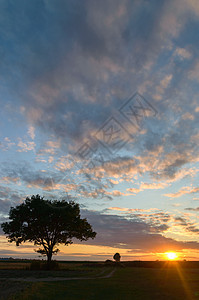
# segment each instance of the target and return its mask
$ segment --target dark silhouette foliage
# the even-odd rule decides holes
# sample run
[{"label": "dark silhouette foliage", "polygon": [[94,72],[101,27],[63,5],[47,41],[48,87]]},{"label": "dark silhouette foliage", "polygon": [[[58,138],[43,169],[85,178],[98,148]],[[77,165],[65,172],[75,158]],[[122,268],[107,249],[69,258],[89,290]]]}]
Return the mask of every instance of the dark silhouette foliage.
[{"label": "dark silhouette foliage", "polygon": [[27,267],[26,270],[36,271],[55,270],[60,270],[58,262],[57,262],[53,260],[51,262],[46,264],[46,262],[40,261],[32,261],[30,265],[30,266]]},{"label": "dark silhouette foliage", "polygon": [[43,255],[47,256],[48,263],[50,264],[52,255],[57,253],[59,249],[55,247],[61,244],[66,244],[64,245],[72,244],[72,238],[76,238],[82,241],[95,238],[96,234],[92,229],[91,225],[87,221],[87,219],[81,219],[79,204],[72,201],[45,200],[38,195],[30,197],[32,198],[26,198],[25,202],[15,207],[11,207],[9,214],[10,222],[5,222],[0,225],[7,236],[9,242],[15,242],[17,246],[26,241],[33,242],[37,245],[42,247],[35,251]]},{"label": "dark silhouette foliage", "polygon": [[120,259],[121,257],[119,253],[115,253],[113,257],[113,258],[116,262],[120,262]]}]

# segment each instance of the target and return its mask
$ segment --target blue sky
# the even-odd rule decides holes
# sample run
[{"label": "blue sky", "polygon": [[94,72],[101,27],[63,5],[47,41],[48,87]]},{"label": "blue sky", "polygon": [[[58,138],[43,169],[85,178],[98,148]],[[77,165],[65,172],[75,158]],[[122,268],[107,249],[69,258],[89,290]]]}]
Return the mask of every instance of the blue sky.
[{"label": "blue sky", "polygon": [[[0,5],[0,99],[1,103],[0,118],[0,221],[7,220],[9,208],[20,203],[28,196],[39,194],[48,199],[74,199],[81,205],[82,215],[86,216],[98,234],[96,239],[81,245],[76,241],[74,246],[62,248],[58,258],[63,259],[83,258],[90,259],[101,259],[110,258],[115,251],[120,251],[124,259],[162,259],[165,251],[176,250],[180,258],[198,259],[199,242],[198,235],[199,187],[198,183],[199,159],[199,133],[198,129],[199,111],[199,61],[198,48],[199,4],[197,0],[151,1],[112,1],[79,1],[61,0],[7,1],[1,0]],[[1,231],[0,256],[23,256],[30,257],[34,254],[32,245],[16,247],[7,243]],[[90,252],[85,254],[89,246]]]}]

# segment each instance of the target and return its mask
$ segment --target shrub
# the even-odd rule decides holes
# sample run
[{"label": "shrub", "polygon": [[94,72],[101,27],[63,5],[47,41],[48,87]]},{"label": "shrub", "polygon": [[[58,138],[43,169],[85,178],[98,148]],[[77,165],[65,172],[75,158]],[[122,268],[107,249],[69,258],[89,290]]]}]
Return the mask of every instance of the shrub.
[{"label": "shrub", "polygon": [[59,270],[59,266],[58,262],[54,261],[51,261],[50,263],[38,261],[33,261],[30,265],[29,270]]}]

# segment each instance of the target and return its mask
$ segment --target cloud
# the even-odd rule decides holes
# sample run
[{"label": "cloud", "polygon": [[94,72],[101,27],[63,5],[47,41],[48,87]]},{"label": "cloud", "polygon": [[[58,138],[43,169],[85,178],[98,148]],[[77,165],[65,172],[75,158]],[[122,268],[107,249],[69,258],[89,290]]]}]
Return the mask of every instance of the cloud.
[{"label": "cloud", "polygon": [[121,211],[132,213],[130,212],[152,212],[150,211],[158,210],[157,208],[143,209],[135,209],[137,208],[131,209],[127,208],[115,207],[109,207],[108,210],[112,210]]},{"label": "cloud", "polygon": [[173,198],[180,197],[187,194],[191,194],[199,192],[199,188],[195,187],[185,187],[181,188],[178,192],[174,193],[172,193],[165,194],[163,195],[169,197]]},{"label": "cloud", "polygon": [[82,210],[82,216],[87,217],[88,221],[92,224],[94,229],[97,233],[96,239],[88,243],[90,244],[101,245],[122,248],[140,249],[140,251],[152,251],[163,252],[169,249],[177,250],[188,249],[199,249],[199,244],[196,242],[182,242],[171,238],[167,238],[161,233],[167,228],[164,226],[160,227],[154,224],[148,224],[137,217],[136,219],[129,220],[121,216],[101,214],[97,212],[87,211],[89,210]]},{"label": "cloud", "polygon": [[166,90],[169,85],[172,79],[173,75],[171,74],[167,75],[166,75],[161,81],[159,85],[159,86],[156,87],[156,91],[154,92],[157,94],[153,95],[153,96],[155,100],[161,100],[164,93],[165,93],[165,88]]},{"label": "cloud", "polygon": [[46,142],[46,146],[47,146],[51,148],[59,148],[60,146],[60,142],[58,141],[48,141]]},{"label": "cloud", "polygon": [[192,211],[199,211],[199,207],[195,208],[185,208],[185,210]]},{"label": "cloud", "polygon": [[[175,29],[184,22],[178,23],[182,8],[178,5],[169,3],[176,8],[175,13],[167,6],[156,1],[150,5],[143,1],[138,2],[124,1],[122,4],[118,1],[109,0],[108,3],[103,1],[100,3],[88,1],[81,3],[77,1],[67,3],[61,2],[56,5],[46,1],[39,4],[23,4],[23,9],[27,18],[21,15],[20,5],[11,4],[12,9],[7,10],[3,5],[2,10],[5,16],[1,24],[5,45],[9,36],[15,51],[15,58],[11,66],[17,69],[21,77],[26,79],[27,89],[20,86],[20,101],[28,121],[45,132],[48,131],[64,140],[66,136],[71,139],[76,139],[85,135],[81,128],[85,120],[89,123],[88,132],[93,128],[97,128],[111,113],[112,109],[119,107],[121,101],[132,88],[128,88],[127,92],[122,91],[122,87],[112,81],[112,76],[116,77],[118,82],[126,82],[126,86],[130,85],[137,76],[132,70],[146,70],[145,67],[154,56],[156,57],[165,45],[164,37],[174,33]],[[34,26],[35,30],[33,37],[27,42],[25,37]],[[163,86],[170,80],[172,75],[165,75]],[[9,61],[9,48],[5,55],[5,63]],[[113,95],[116,89],[121,90],[115,99]],[[175,25],[170,29],[172,22],[168,23],[168,15]],[[40,20],[35,26],[34,22],[36,16]],[[19,33],[15,28],[15,21],[19,27]],[[24,32],[24,36],[20,36],[20,32]],[[9,63],[7,69],[12,68]],[[24,64],[28,68],[23,68]],[[12,20],[9,24],[8,19]],[[130,81],[128,78],[131,73]],[[27,96],[29,100],[27,105]]]},{"label": "cloud", "polygon": [[30,126],[28,130],[28,133],[32,140],[34,140],[35,136],[35,128],[32,126]]},{"label": "cloud", "polygon": [[17,139],[19,140],[18,145],[17,143],[18,149],[17,151],[20,152],[25,152],[32,151],[34,150],[36,145],[35,142],[23,142],[21,138]]},{"label": "cloud", "polygon": [[20,178],[19,180],[19,177],[13,177],[5,176],[1,178],[0,177],[0,182],[7,183],[15,183],[19,182]]},{"label": "cloud", "polygon": [[[191,113],[191,103],[185,100],[190,96],[181,76],[175,56],[186,58],[189,62],[185,69],[184,76],[196,66],[192,57],[198,47],[194,43],[189,48],[186,44],[182,46],[178,40],[184,35],[186,40],[187,24],[198,15],[197,2],[182,1],[169,1],[165,4],[155,1],[148,3],[144,1],[110,1],[102,2],[93,1],[75,2],[53,4],[48,1],[21,5],[10,3],[11,10],[2,4],[2,13],[5,17],[1,19],[1,29],[5,56],[1,63],[4,79],[16,95],[12,105],[20,108],[29,125],[29,135],[33,139],[34,135],[33,128],[37,129],[49,137],[53,137],[58,140],[58,144],[66,153],[69,149],[74,149],[77,143],[96,131],[113,113],[118,111],[128,94],[132,93],[147,82],[145,92],[146,99],[154,105],[155,95],[159,97],[157,108],[159,115],[155,120],[150,120],[145,128],[146,134],[139,133],[134,137],[129,170],[123,166],[128,175],[152,171],[153,167],[158,167],[156,177],[175,179],[176,174],[188,163],[194,161],[194,154],[197,147],[189,144],[191,134],[197,123],[195,115]],[[27,142],[22,140],[18,143],[19,151],[31,151],[35,146],[32,141]],[[161,152],[156,159],[151,160],[152,151],[143,151],[156,146],[162,147]],[[48,151],[51,156],[55,155],[54,150],[59,148],[48,146],[43,152]],[[173,94],[175,89],[183,91],[184,99]],[[175,159],[175,154],[180,150],[184,139],[184,150]],[[132,157],[135,151],[140,154],[135,164]],[[156,75],[150,74],[153,68],[159,69]],[[17,70],[18,76],[13,76],[12,69]],[[114,171],[112,166],[107,172],[111,175]],[[33,31],[32,38],[27,40],[30,31]],[[182,115],[178,123],[172,123]],[[12,45],[8,48],[8,39]],[[25,15],[20,16],[23,10]],[[12,55],[10,48],[14,49]],[[40,20],[35,24],[36,19]]]},{"label": "cloud", "polygon": [[175,53],[174,51],[174,55],[177,55],[183,59],[190,59],[192,55],[188,50],[184,48],[178,48],[180,47],[176,48]]},{"label": "cloud", "polygon": [[11,141],[9,137],[5,137],[2,141],[1,143],[0,141],[0,149],[4,150],[2,151],[7,151],[12,147],[16,144],[15,143]]},{"label": "cloud", "polygon": [[199,71],[199,62],[198,62],[193,66],[192,70],[190,70],[188,74],[190,79],[192,79],[198,81]]},{"label": "cloud", "polygon": [[[198,223],[193,224],[195,223],[194,222],[186,219],[185,217],[178,217],[174,218],[174,220],[176,223],[177,226],[178,224],[184,228],[185,230],[186,231],[190,233],[197,234],[199,231],[198,227],[197,229]],[[197,211],[197,209],[185,208],[185,210],[190,210]]]},{"label": "cloud", "polygon": [[21,202],[23,194],[17,191],[12,189],[9,187],[5,187],[1,185],[0,188],[0,213],[4,220],[4,216],[7,215],[11,206],[15,206]]},{"label": "cloud", "polygon": [[142,182],[139,188],[128,188],[127,191],[132,193],[135,194],[136,194],[142,191],[150,189],[152,190],[163,189],[169,185],[166,183],[144,183]]}]

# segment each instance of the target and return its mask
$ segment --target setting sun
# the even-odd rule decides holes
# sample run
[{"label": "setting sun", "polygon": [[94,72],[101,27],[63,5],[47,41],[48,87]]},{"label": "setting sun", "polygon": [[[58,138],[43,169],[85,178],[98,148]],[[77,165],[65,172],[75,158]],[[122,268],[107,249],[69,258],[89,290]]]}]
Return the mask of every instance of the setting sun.
[{"label": "setting sun", "polygon": [[174,252],[166,252],[165,254],[169,260],[174,260],[178,257],[176,253]]}]

